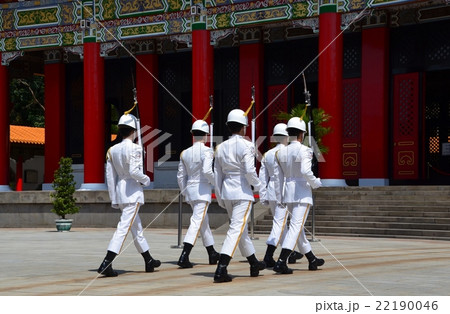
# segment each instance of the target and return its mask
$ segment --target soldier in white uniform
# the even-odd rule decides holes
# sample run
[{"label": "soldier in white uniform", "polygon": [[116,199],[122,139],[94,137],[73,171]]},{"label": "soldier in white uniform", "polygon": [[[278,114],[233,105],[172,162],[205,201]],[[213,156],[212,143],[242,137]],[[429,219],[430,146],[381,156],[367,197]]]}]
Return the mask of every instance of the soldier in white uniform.
[{"label": "soldier in white uniform", "polygon": [[[277,200],[275,190],[275,182],[274,169],[276,161],[275,160],[275,153],[282,147],[286,146],[288,142],[287,124],[283,123],[279,123],[273,127],[272,141],[277,142],[276,146],[266,152],[263,156],[259,173],[259,177],[262,183],[262,185],[266,187],[266,192],[263,196],[260,192],[260,200],[262,204],[269,206],[273,217],[273,222],[271,231],[266,242],[267,246],[264,261],[266,263],[266,267],[274,267],[276,262],[273,258],[273,255],[277,247],[284,240],[287,230],[288,212],[286,206],[282,206]],[[297,259],[301,259],[304,255],[295,251],[288,258],[288,263],[295,263]]]},{"label": "soldier in white uniform", "polygon": [[204,144],[209,133],[209,126],[204,120],[198,120],[193,123],[191,130],[193,137],[193,145],[181,153],[178,168],[177,179],[180,190],[186,201],[192,207],[193,213],[190,220],[190,225],[185,236],[183,243],[183,250],[177,264],[182,268],[192,268],[193,264],[189,260],[189,255],[200,233],[209,257],[209,265],[217,264],[219,257],[219,253],[214,250],[214,239],[209,225],[209,221],[207,212],[211,199],[212,186],[214,185],[213,160],[214,150],[208,147]]},{"label": "soldier in white uniform", "polygon": [[282,244],[282,250],[273,270],[279,273],[286,274],[290,274],[294,271],[287,266],[286,261],[293,250],[297,242],[302,243],[299,247],[301,252],[307,257],[309,264],[308,266],[309,270],[317,270],[317,267],[324,265],[324,260],[315,257],[311,249],[311,246],[305,235],[304,227],[309,211],[310,206],[313,204],[311,187],[314,189],[322,186],[321,180],[315,177],[311,169],[313,153],[310,148],[302,144],[303,138],[306,131],[306,125],[304,121],[298,117],[294,117],[289,120],[287,124],[287,130],[291,140],[289,145],[281,148],[276,154],[276,158],[277,162],[274,169],[275,183],[275,189],[277,196],[277,200],[286,205],[291,215],[290,223],[288,232]]},{"label": "soldier in white uniform", "polygon": [[259,271],[265,269],[265,263],[257,259],[255,255],[255,249],[251,240],[248,234],[248,220],[254,199],[252,185],[255,191],[265,192],[257,175],[254,163],[255,159],[255,147],[251,142],[243,138],[248,124],[247,117],[243,111],[239,109],[235,109],[230,111],[227,118],[227,125],[232,135],[228,140],[220,144],[216,149],[214,165],[215,181],[215,191],[217,200],[220,206],[226,209],[230,220],[230,225],[221,252],[218,265],[214,277],[214,282],[228,282],[233,279],[227,274],[227,267],[238,246],[242,255],[247,258],[250,265],[250,276],[255,277],[259,275]]},{"label": "soldier in white uniform", "polygon": [[143,186],[148,186],[150,183],[150,178],[143,173],[142,148],[133,142],[135,138],[137,127],[136,118],[130,114],[125,114],[119,120],[118,126],[120,134],[123,139],[121,143],[115,145],[109,149],[107,154],[106,179],[110,198],[112,203],[112,207],[120,209],[122,212],[117,228],[109,244],[106,255],[97,272],[109,277],[114,277],[118,275],[112,268],[112,263],[116,255],[120,253],[127,234],[131,230],[135,246],[138,252],[142,254],[145,262],[145,272],[153,272],[155,267],[159,267],[161,263],[157,260],[153,259],[149,252],[149,247],[147,242],[143,235],[143,229],[138,213],[139,208],[144,202]]}]

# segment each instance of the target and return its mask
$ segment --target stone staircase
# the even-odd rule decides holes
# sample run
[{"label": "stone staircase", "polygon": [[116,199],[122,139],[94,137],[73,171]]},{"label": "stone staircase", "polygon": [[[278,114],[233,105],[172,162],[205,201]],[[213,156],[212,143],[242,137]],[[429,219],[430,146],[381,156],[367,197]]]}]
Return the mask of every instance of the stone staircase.
[{"label": "stone staircase", "polygon": [[[386,187],[333,187],[321,188],[314,191],[314,200],[315,238],[322,235],[333,236],[385,237],[450,240],[450,186],[388,186]],[[271,231],[272,217],[269,210],[268,213],[255,221],[254,232],[262,234],[267,234]],[[312,232],[312,221],[313,211],[310,212],[306,226],[307,231]]]}]

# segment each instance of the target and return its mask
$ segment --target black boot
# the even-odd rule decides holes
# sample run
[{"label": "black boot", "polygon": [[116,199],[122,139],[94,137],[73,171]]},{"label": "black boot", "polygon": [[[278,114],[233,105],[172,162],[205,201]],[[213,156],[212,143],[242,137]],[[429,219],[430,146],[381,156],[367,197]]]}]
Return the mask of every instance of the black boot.
[{"label": "black boot", "polygon": [[211,246],[206,247],[207,253],[208,251],[209,261],[209,265],[213,265],[217,264],[217,263],[219,259],[220,255],[214,248],[212,244]]},{"label": "black boot", "polygon": [[112,263],[114,259],[117,254],[111,251],[108,251],[106,256],[97,271],[97,272],[107,277],[114,277],[118,276],[118,274],[112,267]]},{"label": "black boot", "polygon": [[278,259],[275,266],[273,268],[274,271],[278,273],[285,274],[292,274],[293,272],[293,270],[287,267],[286,260]]},{"label": "black boot", "polygon": [[267,245],[266,253],[265,254],[264,261],[266,265],[266,267],[274,267],[276,262],[273,258],[273,255],[276,249],[276,246],[271,245]]},{"label": "black boot", "polygon": [[147,252],[142,253],[145,263],[145,271],[148,272],[154,272],[154,268],[160,267],[161,263],[159,260],[152,259],[154,258],[150,255],[149,251],[145,251]]},{"label": "black boot", "polygon": [[288,263],[291,264],[295,264],[297,260],[301,259],[304,255],[299,252],[295,251],[293,251],[289,257],[288,259]]},{"label": "black boot", "polygon": [[231,259],[231,257],[227,255],[223,254],[220,254],[220,256],[218,264],[215,273],[214,278],[214,282],[216,283],[227,282],[231,282],[232,278],[228,275],[227,271],[227,267]]},{"label": "black boot", "polygon": [[192,244],[184,242],[183,250],[178,261],[177,265],[181,267],[182,268],[192,268],[193,266],[193,265],[189,260],[189,255],[193,246]]},{"label": "black boot", "polygon": [[282,249],[280,256],[276,264],[273,268],[274,271],[278,273],[285,274],[292,274],[293,272],[293,270],[289,268],[288,267],[286,263],[287,259],[291,253],[293,251],[286,249]]},{"label": "black boot", "polygon": [[314,271],[318,269],[318,267],[324,265],[325,262],[324,259],[317,258],[312,252],[312,251],[309,252],[305,254],[309,262],[308,269],[312,271]]},{"label": "black boot", "polygon": [[266,266],[265,262],[261,261],[258,261],[254,253],[251,256],[247,257],[247,259],[250,265],[250,276],[252,277],[256,277],[260,274],[259,273],[260,270],[264,270],[266,267]]}]

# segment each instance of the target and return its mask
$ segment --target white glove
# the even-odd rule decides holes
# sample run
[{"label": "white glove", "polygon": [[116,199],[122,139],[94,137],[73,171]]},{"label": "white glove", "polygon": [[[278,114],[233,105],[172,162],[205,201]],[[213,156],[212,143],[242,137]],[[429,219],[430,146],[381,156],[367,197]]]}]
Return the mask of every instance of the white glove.
[{"label": "white glove", "polygon": [[320,178],[317,178],[314,182],[312,186],[310,186],[314,189],[316,189],[322,187],[322,183]]}]

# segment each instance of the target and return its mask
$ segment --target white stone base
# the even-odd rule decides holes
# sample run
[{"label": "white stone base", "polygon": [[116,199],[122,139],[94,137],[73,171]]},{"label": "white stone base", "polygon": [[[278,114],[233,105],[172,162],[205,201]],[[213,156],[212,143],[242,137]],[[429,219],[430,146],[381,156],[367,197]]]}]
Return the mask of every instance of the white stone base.
[{"label": "white stone base", "polygon": [[12,190],[9,185],[0,185],[0,192],[7,192],[12,191]]},{"label": "white stone base", "polygon": [[104,183],[82,183],[80,189],[77,189],[81,191],[92,190],[107,190],[107,185]]},{"label": "white stone base", "polygon": [[359,179],[359,186],[389,186],[389,179],[379,178],[373,178],[369,179]]},{"label": "white stone base", "polygon": [[45,191],[50,191],[54,190],[53,187],[52,183],[43,183],[42,186],[42,190]]},{"label": "white stone base", "polygon": [[321,179],[321,181],[324,187],[346,187],[347,185],[345,179]]}]

